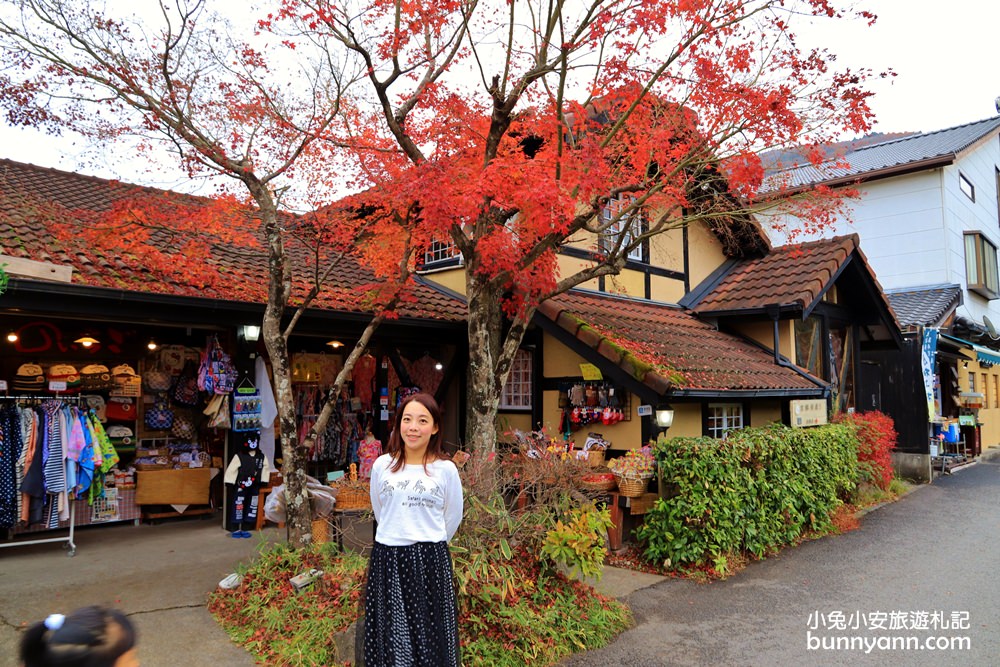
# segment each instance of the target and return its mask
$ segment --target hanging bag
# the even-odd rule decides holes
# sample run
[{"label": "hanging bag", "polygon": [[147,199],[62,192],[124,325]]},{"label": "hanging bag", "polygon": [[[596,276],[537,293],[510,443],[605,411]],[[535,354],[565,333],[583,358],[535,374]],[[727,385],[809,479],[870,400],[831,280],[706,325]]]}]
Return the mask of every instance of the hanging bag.
[{"label": "hanging bag", "polygon": [[217,336],[213,335],[208,341],[200,365],[198,375],[198,388],[208,393],[227,394],[233,391],[236,378],[236,371],[229,355],[222,349]]},{"label": "hanging bag", "polygon": [[176,403],[187,406],[195,406],[199,401],[197,373],[194,363],[188,362],[185,366],[181,374],[178,378],[171,393],[171,397]]},{"label": "hanging bag", "polygon": [[167,407],[163,401],[158,401],[154,406],[145,410],[144,419],[145,425],[151,430],[168,430],[173,426],[175,420],[173,411]]},{"label": "hanging bag", "polygon": [[173,425],[171,429],[171,435],[178,439],[188,441],[194,441],[196,438],[196,429],[193,420],[188,415],[179,415],[175,417]]},{"label": "hanging bag", "polygon": [[170,373],[159,368],[154,368],[151,370],[147,370],[142,377],[143,382],[147,390],[156,393],[164,392],[169,390],[173,379]]}]

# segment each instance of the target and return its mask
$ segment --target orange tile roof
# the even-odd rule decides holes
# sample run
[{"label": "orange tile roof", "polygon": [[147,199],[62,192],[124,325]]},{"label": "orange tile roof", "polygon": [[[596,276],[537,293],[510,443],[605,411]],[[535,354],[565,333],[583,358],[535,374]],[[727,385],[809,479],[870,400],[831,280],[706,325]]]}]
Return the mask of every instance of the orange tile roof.
[{"label": "orange tile roof", "polygon": [[822,388],[792,369],[776,364],[771,353],[742,338],[719,331],[690,312],[676,306],[575,290],[548,300],[540,306],[539,312],[577,339],[618,365],[658,394],[679,390],[760,391],[814,390],[819,395]]},{"label": "orange tile roof", "polygon": [[[83,221],[94,219],[110,210],[116,203],[142,196],[194,206],[206,203],[208,199],[0,159],[0,254],[73,267],[73,284],[122,289],[129,291],[261,303],[268,282],[266,251],[236,248],[220,240],[202,261],[207,269],[228,277],[213,287],[195,279],[186,280],[183,271],[167,275],[153,271],[141,261],[127,261],[89,246],[78,239],[56,241],[47,222],[53,215],[72,216]],[[352,260],[339,263],[331,282],[340,292],[324,292],[315,302],[315,308],[342,312],[366,312],[355,298],[360,291],[379,282],[373,273]],[[407,300],[398,310],[400,316],[458,323],[465,320],[465,306],[461,301],[418,282]],[[310,261],[301,249],[290,248],[294,267],[304,269],[296,274],[296,282],[302,290],[308,284],[305,270]],[[157,248],[164,253],[180,254],[175,240],[162,232],[157,238]],[[258,233],[259,229],[252,223],[246,226],[248,235]],[[244,291],[239,288],[240,283],[251,287]]]},{"label": "orange tile roof", "polygon": [[807,313],[815,306],[852,257],[856,257],[870,276],[886,310],[892,313],[891,308],[860,249],[858,234],[853,234],[811,242],[777,247],[764,257],[739,261],[726,274],[692,309],[700,315],[762,311],[769,306],[792,307]]}]

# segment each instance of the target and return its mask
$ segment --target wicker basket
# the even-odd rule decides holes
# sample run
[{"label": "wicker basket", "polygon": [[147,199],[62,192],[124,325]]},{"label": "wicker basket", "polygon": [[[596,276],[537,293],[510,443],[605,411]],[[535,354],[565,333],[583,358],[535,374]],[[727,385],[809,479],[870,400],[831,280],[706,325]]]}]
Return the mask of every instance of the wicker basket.
[{"label": "wicker basket", "polygon": [[650,477],[638,478],[624,477],[615,475],[619,489],[619,495],[626,497],[640,497],[646,492],[649,483]]},{"label": "wicker basket", "polygon": [[329,542],[331,533],[330,526],[328,519],[324,517],[320,517],[313,520],[311,524],[312,540],[312,544],[325,544]]},{"label": "wicker basket", "polygon": [[341,510],[356,509],[371,509],[371,504],[370,493],[367,487],[363,488],[350,486],[340,486],[336,496],[336,508]]},{"label": "wicker basket", "polygon": [[605,464],[605,450],[601,449],[592,449],[587,452],[588,456],[587,461],[588,467],[599,467]]},{"label": "wicker basket", "polygon": [[611,479],[595,482],[584,479],[586,475],[579,478],[579,486],[583,489],[598,492],[604,492],[613,490],[617,484],[615,479]]}]

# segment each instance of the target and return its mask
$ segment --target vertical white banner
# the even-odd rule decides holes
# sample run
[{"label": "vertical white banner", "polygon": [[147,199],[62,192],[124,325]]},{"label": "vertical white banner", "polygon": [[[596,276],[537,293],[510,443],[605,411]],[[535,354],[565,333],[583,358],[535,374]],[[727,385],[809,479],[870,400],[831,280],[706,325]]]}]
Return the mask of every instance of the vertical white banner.
[{"label": "vertical white banner", "polygon": [[939,332],[935,329],[925,329],[923,333],[921,360],[922,373],[927,401],[928,420],[933,421],[937,413],[934,393],[936,348]]}]

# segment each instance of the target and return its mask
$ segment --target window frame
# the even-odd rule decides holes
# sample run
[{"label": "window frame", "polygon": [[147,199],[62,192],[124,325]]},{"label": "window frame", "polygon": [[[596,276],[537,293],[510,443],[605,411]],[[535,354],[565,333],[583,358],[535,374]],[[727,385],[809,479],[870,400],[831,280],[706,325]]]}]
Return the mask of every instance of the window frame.
[{"label": "window frame", "polygon": [[[729,432],[735,430],[739,430],[746,427],[746,410],[744,404],[740,402],[711,402],[706,405],[705,428],[705,433],[708,437],[712,437],[718,439],[725,439]],[[720,426],[713,426],[713,421],[721,418],[724,423]],[[729,425],[727,422],[733,419],[738,419],[740,425]],[[725,412],[718,418],[713,411],[721,409]],[[739,415],[729,414],[726,410],[735,410]],[[721,435],[716,434],[721,431]]]},{"label": "window frame", "polygon": [[1000,298],[1000,268],[998,264],[997,246],[980,231],[965,231],[963,237],[967,285],[968,289],[990,300]]},{"label": "window frame", "polygon": [[435,240],[431,242],[431,247],[424,251],[424,257],[422,268],[427,269],[439,268],[457,266],[463,265],[464,259],[453,240],[450,239],[446,242]]},{"label": "window frame", "polygon": [[[624,209],[632,205],[637,197],[624,193],[610,197],[599,213],[601,225],[609,225],[601,235],[601,248],[606,250],[613,246],[620,235],[627,235],[626,244],[637,235],[642,234],[645,230],[647,222],[644,212],[641,208],[632,212],[612,223],[611,221]],[[634,262],[649,263],[648,239],[642,241],[640,245],[627,253],[626,260]],[[637,223],[639,227],[638,234],[634,229]]]},{"label": "window frame", "polygon": [[975,194],[975,186],[970,179],[961,172],[959,172],[959,187],[961,192],[974,203],[976,201]]},{"label": "window frame", "polygon": [[[534,407],[534,355],[532,349],[520,348],[515,355],[506,381],[500,392],[499,410],[507,411],[528,412],[532,411]],[[515,392],[515,387],[518,387],[519,404],[512,402]]]}]

